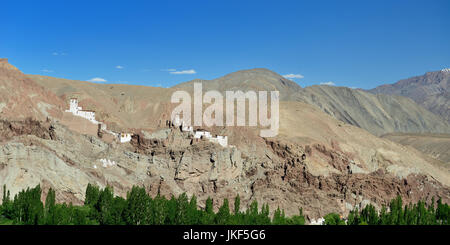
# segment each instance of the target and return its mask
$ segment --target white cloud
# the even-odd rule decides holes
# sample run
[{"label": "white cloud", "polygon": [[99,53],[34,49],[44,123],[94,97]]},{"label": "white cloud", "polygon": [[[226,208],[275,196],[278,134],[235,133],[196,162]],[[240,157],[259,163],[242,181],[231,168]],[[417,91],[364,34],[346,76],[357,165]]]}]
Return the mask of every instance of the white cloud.
[{"label": "white cloud", "polygon": [[124,69],[124,67],[119,65],[118,65],[114,68],[119,69]]},{"label": "white cloud", "polygon": [[40,71],[47,73],[51,73],[55,71],[52,70],[44,69]]},{"label": "white cloud", "polygon": [[300,74],[287,74],[282,76],[285,78],[290,79],[299,79],[304,78],[304,76]]},{"label": "white cloud", "polygon": [[189,69],[191,70],[174,71],[171,71],[170,74],[174,74],[178,75],[183,74],[194,74],[198,73],[193,69]]},{"label": "white cloud", "polygon": [[328,82],[321,82],[320,85],[326,85],[331,86],[335,86],[335,83],[330,81]]},{"label": "white cloud", "polygon": [[174,72],[177,70],[175,69],[163,69],[160,71]]},{"label": "white cloud", "polygon": [[92,82],[101,83],[106,82],[108,81],[104,79],[99,77],[94,77],[96,78],[93,78],[87,81]]},{"label": "white cloud", "polygon": [[58,55],[64,56],[68,54],[63,52],[62,53],[54,52],[53,52],[52,55],[55,56],[60,56]]}]

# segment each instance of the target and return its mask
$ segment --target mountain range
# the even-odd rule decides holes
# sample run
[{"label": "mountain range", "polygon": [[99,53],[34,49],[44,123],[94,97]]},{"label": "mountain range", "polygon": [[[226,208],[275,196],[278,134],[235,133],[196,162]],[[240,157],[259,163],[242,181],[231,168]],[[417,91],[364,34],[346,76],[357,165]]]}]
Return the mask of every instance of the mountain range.
[{"label": "mountain range", "polygon": [[447,122],[450,121],[450,68],[446,68],[439,71],[428,72],[423,75],[401,80],[396,83],[382,85],[368,91],[375,94],[400,95],[410,98],[423,107],[447,120]]},{"label": "mountain range", "polygon": [[[268,203],[271,209],[284,208],[287,215],[296,214],[301,206],[308,219],[321,217],[329,212],[348,213],[351,209],[371,203],[378,207],[400,194],[407,203],[441,197],[448,203],[450,196],[450,166],[443,154],[436,155],[429,144],[425,147],[385,136],[390,132],[403,137],[407,134],[427,135],[432,138],[450,133],[448,121],[436,112],[429,111],[411,98],[388,94],[375,94],[367,91],[331,86],[315,86],[304,88],[267,69],[255,69],[239,71],[213,80],[194,80],[168,88],[111,84],[101,84],[35,75],[25,75],[5,60],[1,60],[0,65],[0,171],[0,185],[6,184],[14,195],[20,190],[40,183],[44,191],[51,187],[57,190],[58,201],[82,203],[87,183],[113,186],[116,193],[123,196],[134,185],[144,185],[151,194],[176,195],[186,192],[197,197],[202,206],[208,196],[221,199],[240,195],[243,208],[253,201]],[[170,101],[171,94],[180,89],[191,91],[193,82],[202,82],[204,90],[280,90],[280,134],[273,138],[260,138],[256,127],[202,127],[214,134],[227,135],[231,146],[225,147],[203,140],[196,141],[187,133],[166,125],[174,106]],[[96,120],[106,123],[108,129],[118,132],[130,132],[134,134],[131,142],[122,144],[111,138],[88,121],[65,112],[71,97],[76,97],[84,109],[96,110]],[[116,162],[117,166],[101,167],[102,158]],[[436,151],[443,151],[446,147],[436,147]],[[215,203],[215,209],[221,204]]]}]

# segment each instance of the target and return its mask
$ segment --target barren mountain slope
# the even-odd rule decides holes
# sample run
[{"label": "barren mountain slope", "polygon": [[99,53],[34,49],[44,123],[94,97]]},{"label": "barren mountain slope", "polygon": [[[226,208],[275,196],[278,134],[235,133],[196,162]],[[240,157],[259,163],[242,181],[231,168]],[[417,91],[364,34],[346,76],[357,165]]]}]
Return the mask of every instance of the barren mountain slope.
[{"label": "barren mountain slope", "polygon": [[235,72],[220,78],[208,81],[202,80],[195,80],[177,85],[171,89],[127,85],[105,84],[99,84],[33,75],[29,75],[34,81],[47,88],[63,98],[78,97],[83,107],[97,111],[99,120],[106,122],[112,127],[116,126],[124,128],[150,128],[161,124],[161,120],[169,119],[172,106],[170,102],[170,97],[173,91],[180,89],[193,92],[193,82],[202,82],[204,91],[215,90],[222,92],[239,90],[270,91],[276,90],[280,91],[280,99],[284,101],[301,101],[317,106],[323,111],[338,119],[367,130],[376,135],[380,135],[393,132],[420,133],[424,132],[439,133],[450,133],[449,123],[418,105],[411,100],[400,96],[374,95],[363,91],[340,87],[324,86],[312,86],[303,89],[295,83],[277,74],[266,69],[254,69]]},{"label": "barren mountain slope", "polygon": [[[401,195],[406,202],[442,197],[446,202],[450,196],[448,169],[443,166],[426,162],[419,152],[377,137],[359,128],[341,122],[307,104],[296,102],[282,102],[280,137],[263,139],[257,136],[257,130],[249,128],[229,128],[224,131],[232,138],[238,135],[252,142],[227,148],[205,141],[192,141],[191,136],[172,127],[136,135],[130,144],[107,143],[95,136],[79,134],[56,122],[6,121],[1,122],[0,147],[0,185],[6,184],[13,194],[23,188],[41,183],[45,190],[51,187],[57,190],[59,201],[81,203],[84,198],[84,189],[87,183],[95,183],[101,186],[111,185],[119,195],[125,195],[132,185],[144,185],[151,194],[176,195],[186,192],[197,196],[202,207],[208,195],[216,199],[232,198],[239,193],[244,209],[253,199],[269,204],[272,210],[278,207],[285,209],[287,215],[296,214],[300,206],[310,218],[320,217],[330,212],[348,213],[353,207],[373,203],[378,207],[397,195]],[[117,165],[104,167],[100,159],[113,160]],[[297,112],[296,116],[289,115],[292,108]],[[215,202],[216,209],[221,203]]]},{"label": "barren mountain slope", "polygon": [[327,86],[314,86],[302,88],[292,81],[288,80],[277,74],[266,69],[253,69],[235,72],[220,78],[208,81],[202,80],[195,80],[177,85],[174,89],[183,89],[189,91],[193,91],[193,82],[202,82],[204,90],[216,90],[221,92],[239,90],[269,91],[276,90],[280,91],[280,99],[283,101],[300,101],[317,106],[323,111],[340,120],[362,128],[376,135],[380,135],[392,132],[425,132],[446,133],[450,133],[450,124],[438,116],[434,115],[411,100],[401,96],[373,95],[364,91],[341,87]]},{"label": "barren mountain slope", "polygon": [[[408,149],[391,141],[374,136],[366,131],[357,127],[339,121],[311,106],[300,102],[286,102],[281,104],[280,113],[280,133],[279,137],[290,140],[302,145],[318,143],[328,148],[339,151],[344,152],[354,160],[354,164],[364,166],[369,172],[374,171],[381,167],[399,176],[405,176],[413,172],[430,174],[443,183],[450,186],[449,169],[445,165],[437,163],[433,164],[424,160],[419,151],[412,149]],[[326,159],[321,157],[314,159],[319,163]],[[299,112],[293,114],[292,110]]]},{"label": "barren mountain slope", "polygon": [[450,69],[447,68],[440,71],[428,72],[422,76],[418,76],[398,81],[398,83],[382,85],[368,91],[372,93],[383,94],[392,94],[405,96],[410,98],[417,102],[420,105],[449,121],[450,121]]},{"label": "barren mountain slope", "polygon": [[274,72],[267,69],[257,68],[258,69],[243,70],[231,73],[222,77],[212,80],[202,80],[198,79],[176,85],[172,88],[193,91],[193,83],[202,83],[203,91],[214,90],[222,92],[227,91],[235,91],[240,90],[245,92],[250,90],[255,91],[280,91],[280,100],[292,100],[295,93],[301,90],[301,87],[293,81],[289,80]]},{"label": "barren mountain slope", "polygon": [[[159,193],[168,196],[185,192],[197,195],[202,207],[208,195],[217,199],[232,198],[239,193],[244,209],[253,199],[269,204],[272,210],[278,207],[285,209],[287,215],[296,214],[301,206],[309,218],[320,217],[330,212],[346,213],[354,207],[372,203],[378,207],[400,194],[406,202],[442,197],[447,203],[450,196],[450,176],[448,166],[436,161],[430,161],[419,151],[375,136],[362,129],[335,119],[315,106],[295,101],[285,101],[280,104],[280,134],[274,138],[262,138],[258,136],[259,129],[248,127],[215,127],[208,130],[228,136],[233,147],[223,147],[207,141],[195,140],[187,133],[180,132],[178,128],[157,127],[158,115],[170,113],[170,107],[161,106],[171,93],[171,89],[158,89],[140,86],[102,85],[43,77],[40,82],[63,98],[74,95],[79,96],[87,109],[93,104],[98,112],[113,115],[103,118],[127,125],[136,125],[136,134],[130,143],[121,144],[108,141],[80,128],[73,130],[62,124],[63,120],[38,121],[7,119],[0,122],[0,186],[6,184],[13,194],[23,188],[41,183],[46,191],[50,186],[57,190],[59,201],[83,202],[86,183],[95,183],[101,186],[112,185],[117,193],[122,196],[134,185],[144,185],[151,194]],[[107,159],[117,164],[104,167],[101,159]],[[126,107],[132,105],[123,115],[129,117],[122,120],[121,107]],[[132,102],[128,105],[126,95]],[[214,202],[216,208],[222,203]],[[161,107],[153,109],[157,104]]]},{"label": "barren mountain slope", "polygon": [[317,106],[327,113],[340,120],[362,128],[376,135],[380,135],[392,132],[409,132],[420,133],[424,132],[439,133],[450,133],[450,124],[438,116],[430,112],[418,105],[410,99],[405,97],[393,95],[385,95],[381,94],[375,95],[359,90],[352,89],[344,87],[324,86],[313,86],[303,89],[300,93],[299,100]]},{"label": "barren mountain slope", "polygon": [[411,146],[429,155],[434,158],[444,162],[450,165],[450,135],[442,134],[409,134],[394,133],[390,134],[384,135],[382,137],[404,145]]},{"label": "barren mountain slope", "polygon": [[163,120],[170,118],[171,107],[170,98],[173,90],[164,88],[131,85],[113,84],[100,84],[82,81],[69,80],[65,79],[34,75],[28,75],[33,81],[50,90],[65,100],[68,108],[68,101],[70,97],[76,97],[80,101],[80,105],[84,108],[96,111],[97,120],[107,123],[110,128],[154,128],[161,124],[165,124]]},{"label": "barren mountain slope", "polygon": [[40,86],[27,77],[15,67],[8,63],[8,59],[0,59],[0,118],[6,117],[10,118],[23,119],[27,117],[31,117],[44,120],[48,117],[61,117],[62,115],[61,110],[64,105],[64,102],[54,94]]}]

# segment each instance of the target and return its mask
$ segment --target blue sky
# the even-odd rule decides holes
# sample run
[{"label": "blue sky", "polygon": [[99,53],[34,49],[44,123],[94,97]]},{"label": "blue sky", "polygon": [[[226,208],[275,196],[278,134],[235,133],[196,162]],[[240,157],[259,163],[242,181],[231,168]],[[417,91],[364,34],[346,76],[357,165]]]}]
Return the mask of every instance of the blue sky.
[{"label": "blue sky", "polygon": [[196,78],[211,79],[242,69],[257,68],[268,68],[282,75],[293,74],[304,78],[291,78],[302,86],[330,82],[340,86],[371,88],[383,83],[391,83],[401,79],[450,66],[450,1],[445,0],[369,1],[244,1],[220,0],[202,1],[68,1],[17,1],[2,1],[0,28],[0,57],[10,58],[10,62],[27,74],[38,74],[80,80],[89,80],[95,78],[99,81],[115,82],[165,87]]}]

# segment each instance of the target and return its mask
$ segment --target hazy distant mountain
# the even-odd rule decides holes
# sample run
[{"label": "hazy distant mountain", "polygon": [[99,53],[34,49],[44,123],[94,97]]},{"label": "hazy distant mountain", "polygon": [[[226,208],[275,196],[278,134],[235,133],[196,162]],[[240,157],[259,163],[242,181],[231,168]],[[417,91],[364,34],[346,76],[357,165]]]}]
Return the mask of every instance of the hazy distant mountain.
[{"label": "hazy distant mountain", "polygon": [[427,109],[441,116],[448,121],[450,121],[450,69],[447,68],[440,71],[428,72],[422,76],[418,76],[398,81],[398,83],[382,85],[368,91],[372,93],[401,95],[412,99],[417,103]]},{"label": "hazy distant mountain", "polygon": [[299,99],[311,104],[318,106],[323,111],[342,121],[362,128],[376,135],[381,135],[386,133],[395,132],[420,133],[426,132],[441,133],[446,133],[450,132],[450,127],[448,122],[423,108],[410,99],[402,96],[380,94],[376,95],[363,91],[342,87],[326,86],[322,85],[307,87],[301,91]]}]

